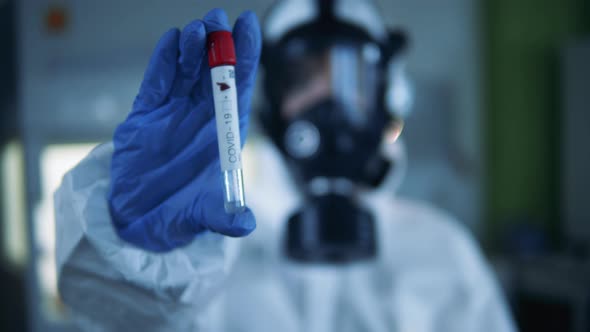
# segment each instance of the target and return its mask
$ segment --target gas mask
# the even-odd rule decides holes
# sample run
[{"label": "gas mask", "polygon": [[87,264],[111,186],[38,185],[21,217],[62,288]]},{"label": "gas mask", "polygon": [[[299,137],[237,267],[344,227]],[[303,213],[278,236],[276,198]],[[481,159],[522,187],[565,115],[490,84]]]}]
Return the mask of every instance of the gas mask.
[{"label": "gas mask", "polygon": [[342,103],[332,99],[326,99],[318,102],[291,120],[287,125],[283,138],[283,148],[290,169],[297,179],[306,197],[304,206],[290,218],[287,230],[286,252],[289,257],[300,261],[329,262],[345,262],[372,258],[376,255],[375,224],[372,214],[361,206],[355,199],[356,191],[360,185],[376,185],[381,182],[391,164],[378,153],[381,130],[372,131],[362,127],[357,127],[345,117]]},{"label": "gas mask", "polygon": [[259,114],[263,128],[281,152],[304,197],[304,205],[289,218],[285,236],[285,252],[289,258],[302,262],[338,263],[370,259],[376,256],[376,233],[374,215],[358,201],[359,190],[376,187],[382,182],[392,165],[379,151],[386,130],[394,121],[394,117],[386,108],[386,97],[390,59],[402,47],[399,35],[387,38],[385,42],[379,41],[354,25],[338,21],[333,17],[327,16],[294,29],[275,42],[264,46],[262,63],[265,70],[264,87],[269,106]]},{"label": "gas mask", "polygon": [[313,105],[296,116],[287,123],[281,144],[286,157],[293,172],[300,182],[311,184],[318,179],[333,180],[339,179],[348,181],[352,184],[357,185],[377,186],[382,180],[390,166],[389,162],[380,155],[378,151],[382,137],[382,124],[375,124],[376,129],[363,126],[357,126],[347,118],[342,101],[327,98],[318,101]]}]

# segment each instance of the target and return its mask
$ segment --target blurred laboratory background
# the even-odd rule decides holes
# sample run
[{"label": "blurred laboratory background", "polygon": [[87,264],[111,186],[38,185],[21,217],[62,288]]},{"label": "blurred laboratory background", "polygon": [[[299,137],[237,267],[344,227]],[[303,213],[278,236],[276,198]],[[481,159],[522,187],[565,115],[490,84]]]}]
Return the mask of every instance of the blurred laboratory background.
[{"label": "blurred laboratory background", "polygon": [[[590,0],[381,0],[377,2],[390,27],[406,30],[410,39],[408,66],[416,96],[402,136],[408,150],[408,171],[398,195],[425,201],[453,213],[476,235],[502,283],[520,331],[590,332]],[[98,143],[109,140],[116,125],[123,120],[130,109],[151,52],[160,35],[170,27],[180,27],[214,7],[224,8],[233,20],[244,10],[253,9],[261,18],[272,0],[216,1],[177,0],[171,1],[141,0],[0,0],[0,289],[0,331],[70,331],[68,316],[56,290],[53,195],[63,175]],[[256,92],[254,106],[260,105],[261,91]],[[254,125],[251,137],[261,136]]]}]

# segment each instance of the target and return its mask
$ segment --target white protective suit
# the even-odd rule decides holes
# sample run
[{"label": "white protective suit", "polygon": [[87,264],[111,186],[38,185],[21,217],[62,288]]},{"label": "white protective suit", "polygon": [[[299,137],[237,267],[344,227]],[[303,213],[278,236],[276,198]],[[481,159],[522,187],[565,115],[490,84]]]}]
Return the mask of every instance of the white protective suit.
[{"label": "white protective suit", "polygon": [[256,183],[246,183],[248,202],[257,217],[258,229],[246,239],[235,239],[208,232],[198,235],[192,244],[165,254],[151,253],[124,242],[117,236],[110,221],[106,198],[108,190],[110,161],[113,150],[112,144],[101,145],[66,175],[56,195],[57,237],[57,256],[60,294],[83,331],[298,331],[315,332],[347,331],[454,332],[502,332],[515,331],[497,283],[472,237],[452,218],[428,206],[395,198],[391,191],[385,189],[367,194],[362,198],[376,217],[378,233],[378,258],[371,262],[340,266],[307,265],[290,263],[281,255],[281,227],[300,202],[277,153],[269,143],[260,142],[253,158],[261,165]]}]

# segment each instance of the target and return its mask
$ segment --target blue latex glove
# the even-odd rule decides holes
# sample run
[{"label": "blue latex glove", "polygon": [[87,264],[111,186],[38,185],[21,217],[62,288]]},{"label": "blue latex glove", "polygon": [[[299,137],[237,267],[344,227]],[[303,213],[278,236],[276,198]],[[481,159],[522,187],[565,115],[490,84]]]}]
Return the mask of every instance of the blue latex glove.
[{"label": "blue latex glove", "polygon": [[[207,33],[220,30],[229,30],[228,20],[224,11],[216,9],[208,13],[203,20],[196,20],[187,25],[183,30],[173,29],[164,34],[156,47],[146,71],[139,93],[135,100],[131,114],[116,130],[114,136],[114,151],[111,168],[111,186],[108,199],[112,220],[119,235],[125,240],[145,249],[153,251],[167,251],[189,243],[199,233],[208,230],[235,237],[244,236],[255,230],[255,218],[249,209],[242,213],[231,215],[225,213],[223,205],[223,190],[218,152],[210,71],[207,60],[206,41]],[[253,12],[245,12],[236,21],[233,32],[237,58],[236,75],[241,135],[244,143],[247,130],[251,99],[261,48],[261,38],[258,20]]]}]

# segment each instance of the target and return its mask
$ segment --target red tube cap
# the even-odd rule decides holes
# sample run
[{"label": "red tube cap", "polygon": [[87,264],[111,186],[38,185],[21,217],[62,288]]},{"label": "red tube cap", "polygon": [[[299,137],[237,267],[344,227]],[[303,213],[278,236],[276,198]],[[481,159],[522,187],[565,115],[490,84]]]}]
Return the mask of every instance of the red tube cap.
[{"label": "red tube cap", "polygon": [[225,65],[236,65],[236,58],[234,44],[231,32],[227,31],[216,31],[208,34],[207,41],[208,59],[210,68]]}]

